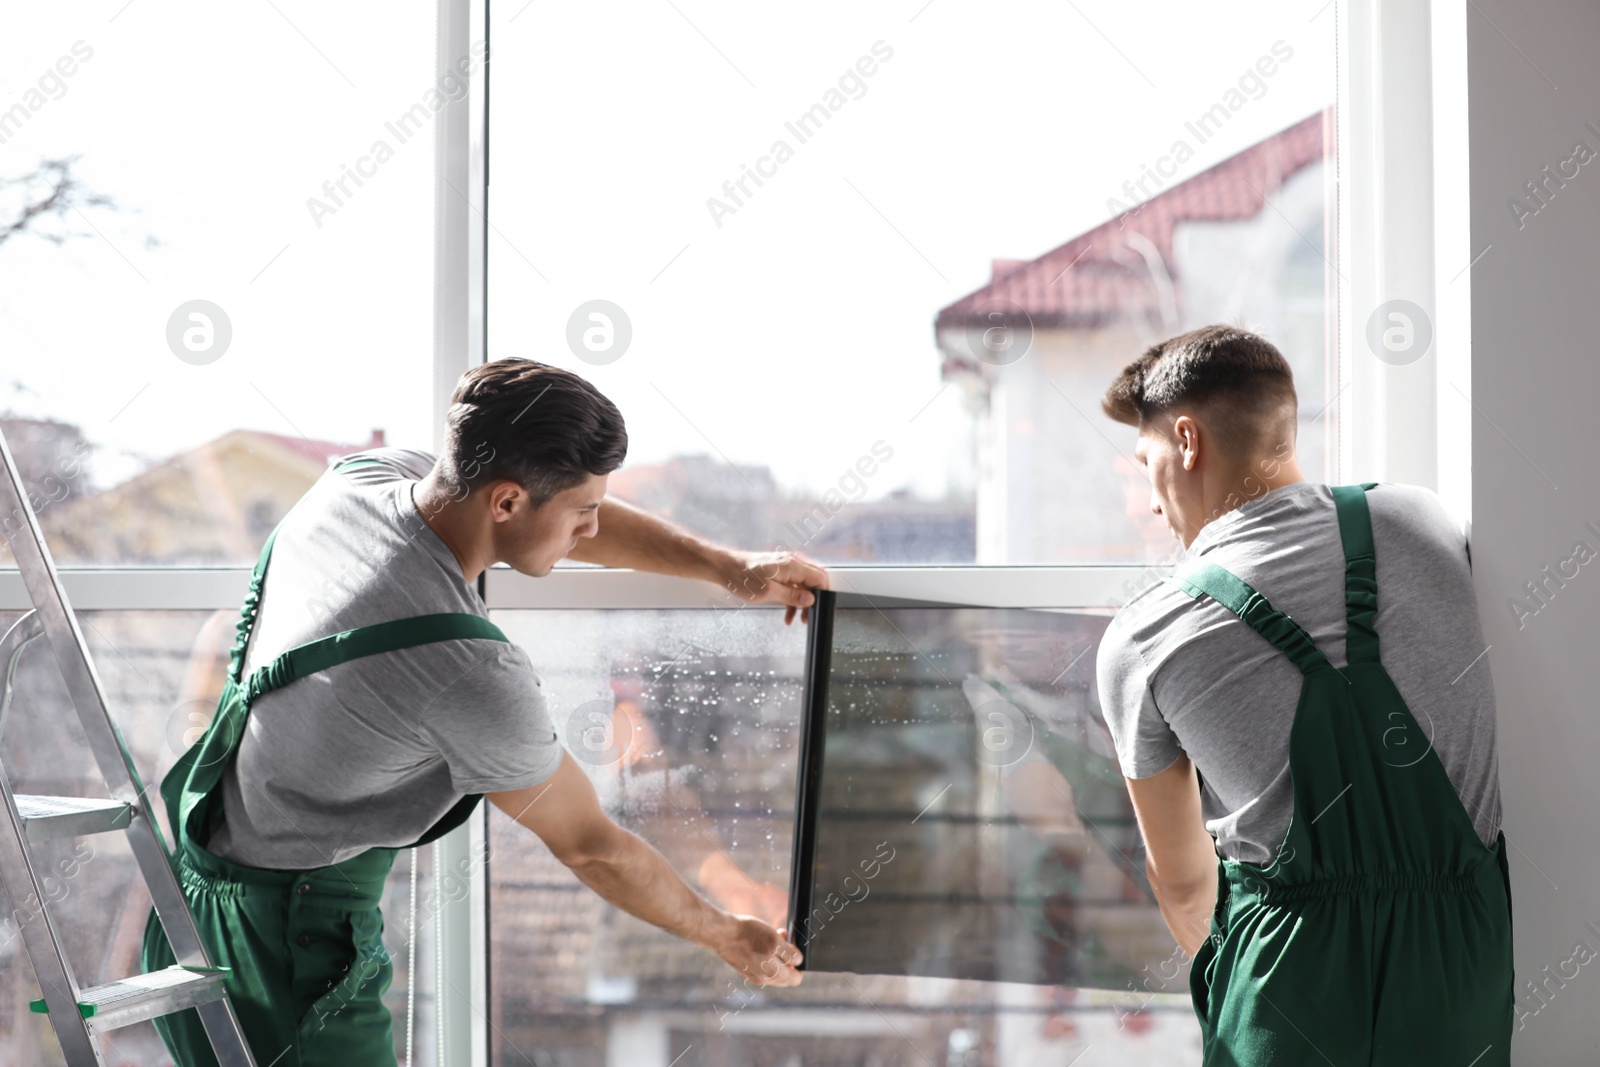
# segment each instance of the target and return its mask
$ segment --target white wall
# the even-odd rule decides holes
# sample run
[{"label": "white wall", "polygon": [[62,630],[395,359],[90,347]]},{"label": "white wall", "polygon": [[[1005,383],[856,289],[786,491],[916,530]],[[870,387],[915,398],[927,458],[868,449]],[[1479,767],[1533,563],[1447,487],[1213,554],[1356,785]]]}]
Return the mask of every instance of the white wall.
[{"label": "white wall", "polygon": [[[1593,425],[1600,384],[1596,321],[1600,258],[1600,158],[1587,165],[1519,228],[1506,203],[1549,164],[1553,170],[1579,140],[1600,153],[1600,108],[1600,6],[1586,0],[1551,0],[1538,4],[1473,0],[1466,13],[1471,215],[1472,291],[1472,560],[1497,697],[1504,827],[1511,851],[1519,1009],[1527,1012],[1512,1045],[1515,1064],[1595,1064],[1600,1058],[1600,957],[1600,874],[1600,561],[1568,564],[1564,587],[1550,581],[1543,606],[1519,627],[1508,601],[1573,555],[1578,541],[1600,553],[1600,445]],[[1525,983],[1543,981],[1543,1002]]]}]

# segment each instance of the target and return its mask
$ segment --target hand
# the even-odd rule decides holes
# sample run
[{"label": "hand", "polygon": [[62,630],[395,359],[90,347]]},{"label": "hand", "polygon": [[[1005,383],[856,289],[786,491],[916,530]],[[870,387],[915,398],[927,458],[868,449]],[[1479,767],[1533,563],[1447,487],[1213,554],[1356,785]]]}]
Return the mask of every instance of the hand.
[{"label": "hand", "polygon": [[792,987],[800,984],[804,974],[794,968],[802,961],[802,953],[786,939],[785,932],[751,916],[729,916],[729,926],[722,938],[708,946],[753,985]]},{"label": "hand", "polygon": [[816,601],[811,589],[830,588],[828,572],[823,566],[797,552],[789,551],[755,552],[731,551],[723,571],[722,584],[742,599],[751,603],[780,602],[786,604],[785,623],[791,623],[798,610],[802,623],[810,621],[808,608]]}]

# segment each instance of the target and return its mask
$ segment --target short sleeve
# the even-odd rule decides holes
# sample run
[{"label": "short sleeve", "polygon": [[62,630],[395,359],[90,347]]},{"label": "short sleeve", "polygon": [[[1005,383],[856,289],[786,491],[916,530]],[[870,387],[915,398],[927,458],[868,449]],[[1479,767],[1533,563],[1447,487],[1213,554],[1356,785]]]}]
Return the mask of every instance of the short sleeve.
[{"label": "short sleeve", "polygon": [[564,750],[554,730],[539,675],[520,646],[498,642],[485,642],[490,648],[458,678],[438,694],[424,711],[423,727],[442,753],[454,788],[463,794],[497,792],[534,786],[556,772]]},{"label": "short sleeve", "polygon": [[1149,681],[1149,672],[1143,656],[1124,630],[1113,624],[1104,633],[1097,655],[1097,682],[1101,706],[1113,739],[1124,776],[1131,779],[1147,778],[1169,767],[1182,753],[1181,745],[1157,707]]}]

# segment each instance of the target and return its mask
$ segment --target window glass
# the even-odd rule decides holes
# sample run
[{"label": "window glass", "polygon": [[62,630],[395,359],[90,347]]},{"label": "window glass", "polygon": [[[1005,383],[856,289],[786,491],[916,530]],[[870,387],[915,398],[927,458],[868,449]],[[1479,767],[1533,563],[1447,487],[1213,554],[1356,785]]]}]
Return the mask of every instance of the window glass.
[{"label": "window glass", "polygon": [[435,4],[410,0],[385,7],[112,3],[20,6],[0,43],[0,270],[5,280],[0,330],[0,422],[23,471],[59,564],[251,564],[268,529],[333,457],[375,441],[426,448],[431,440],[434,108],[460,87],[434,81]]},{"label": "window glass", "polygon": [[[1164,967],[1134,965],[1097,988],[955,977],[813,971],[794,989],[754,989],[713,955],[603,902],[521,827],[494,808],[490,818],[490,1062],[665,1067],[686,1054],[698,1061],[749,1065],[903,1063],[1026,1065],[1069,1061],[1091,1044],[1107,1062],[1186,1062],[1199,1058],[1199,1035],[1170,936],[1151,927],[1126,877],[1099,856],[1083,868],[1106,892],[1104,929],[1115,927],[1121,907],[1135,918],[1113,941],[1118,952],[1142,935],[1162,938]],[[697,891],[730,910],[784,922],[790,873],[805,631],[773,610],[498,611],[494,621],[527,650],[542,678],[557,731],[593,781],[608,814],[657,848]],[[1054,624],[1007,637],[977,618],[922,633],[921,654],[986,685],[1014,685],[1013,670],[1042,692],[1048,720],[1064,740],[1093,736],[1086,698],[1103,617],[1059,613]],[[980,799],[998,810],[1021,793],[997,778],[977,790],[969,768],[954,800],[925,819],[945,853],[905,848],[881,868],[880,880],[937,856],[956,862],[962,804]],[[901,768],[856,777],[860,790],[896,808],[916,802],[930,777]],[[1057,681],[996,650],[1030,643],[1035,660],[1054,657],[1063,635],[1081,656]],[[850,736],[868,763],[914,747],[914,738],[869,730]],[[884,667],[904,656],[904,643],[887,650],[892,633],[861,627],[859,661]],[[925,732],[925,766],[952,765],[950,735],[976,730],[976,712],[963,724]],[[939,937],[903,931],[907,949],[939,950]],[[1095,809],[1112,835],[1136,836],[1114,812]],[[1034,850],[1041,875],[1056,873],[1042,843]],[[1016,908],[1020,933],[1032,921]]]},{"label": "window glass", "polygon": [[613,491],[715,537],[758,547],[799,548],[827,562],[1064,564],[1155,562],[1175,545],[1132,455],[1134,431],[1103,416],[1098,403],[1118,371],[1153,343],[1208,322],[1239,322],[1273,339],[1295,368],[1301,411],[1298,448],[1307,477],[1328,479],[1334,417],[1331,119],[1334,15],[1262,2],[1213,8],[1016,1],[966,6],[914,0],[903,8],[829,3],[793,7],[716,2],[595,8],[514,3],[493,6],[487,323],[491,357],[530,356],[578,369],[618,402],[630,424],[630,463],[612,479]]},{"label": "window glass", "polygon": [[935,976],[1123,990],[1163,967],[1174,989],[1186,989],[1187,971],[1149,889],[1142,841],[1109,730],[1098,705],[1092,653],[1109,621],[1108,615],[1007,609],[860,606],[823,609],[819,634],[829,635],[811,668],[814,695],[808,763],[817,786],[800,823],[812,859],[795,881],[800,893],[790,911],[800,946],[819,970]]}]

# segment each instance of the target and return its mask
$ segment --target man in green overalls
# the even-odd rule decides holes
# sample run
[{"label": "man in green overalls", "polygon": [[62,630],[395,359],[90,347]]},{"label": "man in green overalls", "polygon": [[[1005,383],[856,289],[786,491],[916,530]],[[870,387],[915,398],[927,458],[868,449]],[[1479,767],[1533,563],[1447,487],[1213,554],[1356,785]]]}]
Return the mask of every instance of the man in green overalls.
[{"label": "man in green overalls", "polygon": [[1139,429],[1135,455],[1152,483],[1152,505],[1189,552],[1175,568],[1125,604],[1103,638],[1098,664],[1101,697],[1148,851],[1147,871],[1170,929],[1193,960],[1188,978],[1207,1065],[1507,1065],[1514,1012],[1509,872],[1499,820],[1492,699],[1463,536],[1430,491],[1378,482],[1329,487],[1303,480],[1293,453],[1298,406],[1289,365],[1269,341],[1233,326],[1209,326],[1153,346],[1121,373],[1101,404],[1108,416]]},{"label": "man in green overalls", "polygon": [[[605,495],[606,476],[621,463],[627,444],[620,413],[583,378],[530,360],[498,360],[464,374],[452,400],[446,449],[420,482],[400,476],[424,454],[385,448],[355,455],[324,476],[266,539],[250,583],[218,708],[203,737],[182,755],[159,787],[177,845],[173,863],[213,963],[231,970],[224,984],[261,1067],[376,1067],[395,1063],[392,1024],[381,998],[393,977],[378,902],[398,849],[431,841],[466,820],[483,794],[533,832],[591,888],[620,908],[712,950],[755,984],[796,985],[800,955],[780,930],[755,917],[730,915],[691,890],[657,851],[607,818],[585,773],[554,739],[527,659],[488,618],[472,584],[487,566],[503,560],[522,572],[542,576],[562,557],[716,581],[749,602],[784,602],[787,622],[815,600],[808,589],[827,586],[827,572],[794,552],[748,553],[720,548]],[[372,572],[355,581],[295,582],[291,572],[274,583],[283,652],[245,673],[275,543],[309,569],[343,551],[381,552]],[[195,1011],[155,1021],[181,1067],[216,1064]],[[329,620],[382,616],[381,604],[463,608],[400,614],[349,627],[320,626],[295,593],[313,588]],[[467,664],[454,683],[406,674],[407,659],[431,652]],[[154,971],[175,961],[154,915],[145,932],[143,966]],[[216,854],[220,841],[251,856],[339,856],[331,863],[250,864]],[[485,691],[502,693],[507,709],[480,708]],[[268,717],[251,709],[269,693],[280,701]],[[376,781],[374,802],[345,779]],[[274,832],[273,818],[297,803],[297,814]],[[426,709],[427,717],[400,722],[410,705]],[[337,774],[302,766],[324,758]]]}]

